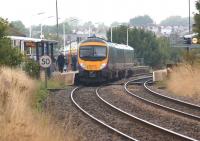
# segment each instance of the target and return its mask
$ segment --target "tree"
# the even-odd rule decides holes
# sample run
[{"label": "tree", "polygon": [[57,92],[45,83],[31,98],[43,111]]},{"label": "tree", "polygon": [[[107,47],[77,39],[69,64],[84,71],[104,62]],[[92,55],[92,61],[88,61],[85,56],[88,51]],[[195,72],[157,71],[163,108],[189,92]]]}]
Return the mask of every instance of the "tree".
[{"label": "tree", "polygon": [[196,12],[194,16],[195,26],[193,27],[193,31],[197,33],[198,33],[198,37],[200,37],[200,0],[199,0],[197,1],[196,2],[196,8],[198,12],[197,13]]},{"label": "tree", "polygon": [[[135,51],[135,54],[136,58],[143,58],[144,60],[145,65],[149,65],[149,66],[158,68],[163,67],[167,64],[167,63],[175,61],[172,59],[177,59],[177,54],[175,54],[173,50],[171,50],[169,41],[167,38],[163,37],[158,38],[152,32],[141,29],[133,28],[134,29],[129,29],[129,46],[133,47]],[[127,38],[126,34],[127,30],[127,26],[119,26],[121,27],[117,27],[113,28],[113,42],[119,43],[126,44]],[[107,37],[109,41],[110,39],[110,29],[107,33]]]},{"label": "tree", "polygon": [[19,65],[22,61],[22,55],[17,48],[13,48],[11,47],[11,43],[9,39],[7,37],[6,39],[7,30],[9,26],[9,23],[5,20],[2,18],[0,18],[0,66],[4,65],[9,66],[15,66]]},{"label": "tree", "polygon": [[18,31],[24,34],[25,34],[29,31],[25,28],[25,25],[20,21],[13,21],[10,23],[10,27],[16,28]]},{"label": "tree", "polygon": [[143,15],[145,16],[140,16],[130,19],[130,24],[134,26],[145,26],[153,24],[153,20],[147,15]]},{"label": "tree", "polygon": [[[126,36],[127,26],[122,26],[122,25],[118,27],[113,27],[112,30],[112,41],[120,44],[126,44]],[[107,37],[110,42],[111,40],[111,35],[110,37],[111,33],[111,29],[109,29],[109,31],[107,33]]]},{"label": "tree", "polygon": [[116,21],[112,23],[111,26],[115,27],[116,26],[120,25],[122,24]]}]

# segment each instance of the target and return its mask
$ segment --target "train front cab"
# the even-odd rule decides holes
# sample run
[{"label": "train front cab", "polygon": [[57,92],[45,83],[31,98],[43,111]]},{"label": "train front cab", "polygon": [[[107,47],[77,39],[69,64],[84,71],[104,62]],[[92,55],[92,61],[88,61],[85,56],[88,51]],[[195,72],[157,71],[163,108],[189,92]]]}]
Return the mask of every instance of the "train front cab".
[{"label": "train front cab", "polygon": [[88,82],[101,82],[106,81],[108,72],[108,47],[106,42],[88,41],[90,42],[84,42],[79,45],[78,58],[78,64],[79,72],[78,77],[79,81]]}]

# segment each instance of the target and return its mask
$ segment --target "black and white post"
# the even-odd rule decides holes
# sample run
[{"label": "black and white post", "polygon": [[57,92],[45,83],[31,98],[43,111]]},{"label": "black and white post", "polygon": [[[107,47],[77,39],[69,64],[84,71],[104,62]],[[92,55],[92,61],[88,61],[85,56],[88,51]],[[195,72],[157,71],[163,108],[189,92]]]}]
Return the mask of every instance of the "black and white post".
[{"label": "black and white post", "polygon": [[45,88],[47,88],[47,71],[49,67],[50,67],[52,62],[51,57],[47,56],[49,55],[44,55],[43,57],[42,55],[39,61],[40,66],[45,69]]}]

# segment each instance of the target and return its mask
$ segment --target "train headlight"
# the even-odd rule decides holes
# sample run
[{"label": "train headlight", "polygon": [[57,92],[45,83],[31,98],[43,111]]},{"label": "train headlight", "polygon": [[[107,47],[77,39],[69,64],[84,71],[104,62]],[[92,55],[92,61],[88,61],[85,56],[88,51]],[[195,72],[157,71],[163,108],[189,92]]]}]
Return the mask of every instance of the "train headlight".
[{"label": "train headlight", "polygon": [[86,67],[86,65],[82,63],[81,62],[80,66],[85,69]]},{"label": "train headlight", "polygon": [[102,65],[101,63],[100,69],[101,69],[105,68],[106,64],[104,62]]}]

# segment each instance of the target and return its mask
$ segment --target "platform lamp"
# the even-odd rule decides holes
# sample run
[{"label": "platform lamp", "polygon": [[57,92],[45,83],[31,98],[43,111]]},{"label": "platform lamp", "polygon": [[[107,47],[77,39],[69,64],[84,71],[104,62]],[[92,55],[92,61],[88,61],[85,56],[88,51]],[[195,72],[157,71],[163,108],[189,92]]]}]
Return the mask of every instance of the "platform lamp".
[{"label": "platform lamp", "polygon": [[[29,36],[31,39],[32,35],[32,25],[30,25],[29,32]],[[34,15],[31,16],[37,16],[45,14],[45,12],[40,12]]]}]

